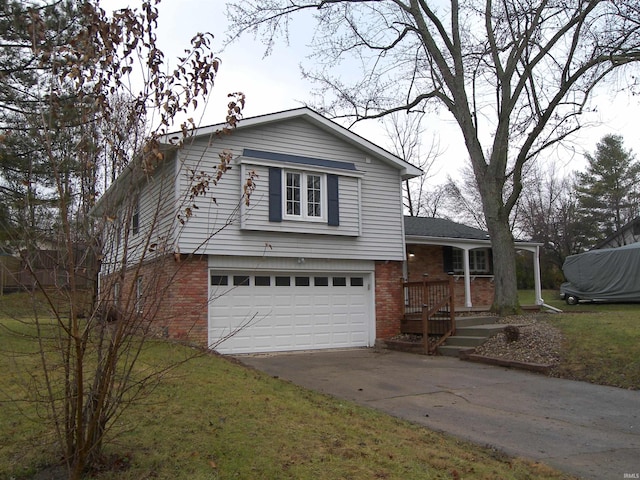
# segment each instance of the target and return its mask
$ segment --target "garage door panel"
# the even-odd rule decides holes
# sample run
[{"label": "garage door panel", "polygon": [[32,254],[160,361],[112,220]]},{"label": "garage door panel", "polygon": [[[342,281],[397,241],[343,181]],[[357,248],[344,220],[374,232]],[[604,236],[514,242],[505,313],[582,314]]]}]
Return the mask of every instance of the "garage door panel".
[{"label": "garage door panel", "polygon": [[314,345],[318,346],[320,348],[328,348],[333,345],[331,339],[331,334],[329,333],[316,333],[314,336]]},{"label": "garage door panel", "polygon": [[267,293],[263,292],[259,292],[254,295],[254,296],[252,300],[252,304],[259,305],[266,305],[270,303],[273,296]]},{"label": "garage door panel", "polygon": [[[287,294],[281,293],[283,294],[272,294],[266,297],[273,299],[269,302],[275,307],[280,307],[284,310],[291,307],[292,301],[292,294]],[[262,305],[268,304],[267,302]]]},{"label": "garage door panel", "polygon": [[[218,285],[210,285],[210,296],[221,295],[210,305],[209,318],[209,339],[211,343],[251,320],[250,324],[215,348],[222,353],[243,353],[360,346],[368,346],[373,323],[369,305],[373,304],[370,291],[362,286],[350,286],[350,275],[342,273],[334,275],[326,274],[317,275],[307,274],[260,273],[258,283],[265,284],[256,286],[256,276],[242,272],[212,272],[211,281],[220,281],[226,277],[230,283],[235,278],[249,278],[249,286],[237,286],[229,288]],[[360,273],[356,277],[364,278],[365,286],[369,277]],[[315,283],[328,283],[328,285],[315,287]]]},{"label": "garage door panel", "polygon": [[314,327],[313,325],[303,324],[296,324],[293,329],[293,333],[297,339],[299,337],[301,338],[307,336],[305,337],[310,337],[313,335],[314,331]]}]

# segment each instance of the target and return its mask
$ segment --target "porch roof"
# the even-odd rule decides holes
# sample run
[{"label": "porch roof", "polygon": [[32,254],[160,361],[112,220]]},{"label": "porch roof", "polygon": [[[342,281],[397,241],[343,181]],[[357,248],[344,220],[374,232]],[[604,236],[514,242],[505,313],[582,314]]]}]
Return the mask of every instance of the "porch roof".
[{"label": "porch roof", "polygon": [[404,216],[405,236],[449,238],[490,241],[488,232],[451,221],[443,218],[423,217],[416,217]]},{"label": "porch roof", "polygon": [[[405,238],[405,244],[420,244],[441,245],[460,246],[464,244],[471,248],[476,247],[491,246],[491,240],[488,232],[480,229],[457,223],[447,219],[430,217],[418,217],[404,216]],[[541,246],[541,243],[519,240],[515,240],[515,248],[520,249],[534,251],[536,246]]]}]

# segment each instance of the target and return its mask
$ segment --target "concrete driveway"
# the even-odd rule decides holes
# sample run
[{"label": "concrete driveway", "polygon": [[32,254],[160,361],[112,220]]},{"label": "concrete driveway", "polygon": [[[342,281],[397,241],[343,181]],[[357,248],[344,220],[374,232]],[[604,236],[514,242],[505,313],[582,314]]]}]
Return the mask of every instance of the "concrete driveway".
[{"label": "concrete driveway", "polygon": [[450,357],[433,357],[374,349],[353,349],[349,350],[243,356],[237,357],[244,364],[307,388],[356,402],[423,425],[434,430],[446,432],[484,446],[491,446],[508,454],[536,460],[582,478],[598,480],[640,478],[640,392],[547,377],[537,374],[461,361]]}]

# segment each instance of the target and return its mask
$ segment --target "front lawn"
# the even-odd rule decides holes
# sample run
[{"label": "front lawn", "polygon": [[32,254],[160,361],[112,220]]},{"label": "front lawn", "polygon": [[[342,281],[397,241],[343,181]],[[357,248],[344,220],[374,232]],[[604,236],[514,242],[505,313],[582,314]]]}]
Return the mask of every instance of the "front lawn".
[{"label": "front lawn", "polygon": [[[570,478],[543,465],[506,457],[493,450],[482,448],[351,403],[306,390],[212,354],[203,354],[173,370],[168,378],[140,404],[127,411],[114,425],[121,434],[110,441],[107,451],[111,469],[96,473],[95,479],[315,479],[553,479]],[[55,438],[44,419],[46,406],[14,400],[28,400],[24,388],[38,375],[39,367],[32,340],[25,336],[10,334],[4,327],[23,332],[30,326],[3,318],[0,322],[0,395],[0,478],[27,479],[57,460],[53,446]],[[141,357],[145,365],[162,365],[185,357],[193,349],[155,340]]]},{"label": "front lawn", "polygon": [[[630,389],[640,389],[640,304],[605,304],[587,303],[571,306],[560,300],[557,291],[544,291],[543,296],[545,302],[562,310],[562,314],[548,314],[545,320],[561,329],[564,337],[561,362],[553,374],[562,377]],[[532,292],[521,292],[521,303],[526,304],[533,296]]]},{"label": "front lawn", "polygon": [[555,375],[594,383],[632,389],[640,389],[640,305],[614,306],[597,305],[592,311],[579,313],[567,313],[548,319],[560,328],[564,336],[562,359],[561,363],[556,370]]}]

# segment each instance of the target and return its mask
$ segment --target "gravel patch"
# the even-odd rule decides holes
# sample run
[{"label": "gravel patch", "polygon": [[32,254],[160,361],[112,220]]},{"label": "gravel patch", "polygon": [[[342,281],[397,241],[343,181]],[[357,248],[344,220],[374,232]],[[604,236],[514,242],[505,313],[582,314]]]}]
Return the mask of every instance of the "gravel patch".
[{"label": "gravel patch", "polygon": [[520,315],[501,318],[498,323],[518,326],[519,338],[514,341],[509,341],[506,334],[502,332],[491,337],[483,344],[475,349],[475,353],[479,355],[527,363],[533,363],[547,365],[557,365],[560,361],[560,355],[562,343],[562,335],[559,329],[536,315]]}]

